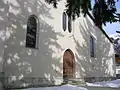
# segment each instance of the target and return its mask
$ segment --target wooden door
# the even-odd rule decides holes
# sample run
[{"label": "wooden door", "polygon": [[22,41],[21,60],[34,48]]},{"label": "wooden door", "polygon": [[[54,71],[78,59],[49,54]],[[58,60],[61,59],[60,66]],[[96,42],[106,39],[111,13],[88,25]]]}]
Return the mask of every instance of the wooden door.
[{"label": "wooden door", "polygon": [[74,74],[74,56],[71,50],[67,49],[64,54],[63,57],[63,79],[68,78],[73,78]]}]

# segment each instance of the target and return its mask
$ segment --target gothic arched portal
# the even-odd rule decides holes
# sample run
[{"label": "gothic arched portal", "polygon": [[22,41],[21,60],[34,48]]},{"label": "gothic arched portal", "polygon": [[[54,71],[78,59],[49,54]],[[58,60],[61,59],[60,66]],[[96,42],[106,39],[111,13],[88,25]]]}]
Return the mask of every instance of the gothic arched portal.
[{"label": "gothic arched portal", "polygon": [[68,49],[64,52],[63,59],[63,79],[69,78],[67,79],[69,79],[74,77],[75,65],[75,61],[73,52],[69,49]]}]

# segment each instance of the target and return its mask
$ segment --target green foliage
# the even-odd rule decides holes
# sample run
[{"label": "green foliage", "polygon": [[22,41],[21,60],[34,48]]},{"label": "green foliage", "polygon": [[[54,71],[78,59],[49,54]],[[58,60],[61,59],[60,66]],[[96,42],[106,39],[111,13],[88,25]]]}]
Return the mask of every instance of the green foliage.
[{"label": "green foliage", "polygon": [[110,23],[119,21],[117,20],[115,14],[117,10],[116,11],[115,2],[114,0],[108,0],[106,3],[105,0],[101,0],[97,2],[96,2],[93,8],[93,14],[95,18],[97,25],[99,24],[101,27],[102,24],[106,25],[106,22],[110,22]]},{"label": "green foliage", "polygon": [[81,9],[83,13],[86,14],[88,10],[91,10],[91,4],[90,0],[67,0],[67,6],[66,4],[67,10],[66,11],[68,15],[68,16],[72,16],[74,20],[76,16],[79,17],[80,15],[80,11]]},{"label": "green foliage", "polygon": [[[92,9],[91,7],[91,1],[93,0],[66,0],[67,4],[66,5],[66,9],[67,7],[66,11],[68,15],[68,16],[72,16],[73,19],[75,19],[75,18],[80,16],[80,12],[82,11],[82,12],[85,16],[87,12],[91,10],[93,11],[93,13],[96,23],[96,25],[101,26],[102,26],[102,24],[106,25],[106,22],[111,22],[109,23],[117,22],[118,20],[118,15],[115,13],[117,12],[116,7],[116,2],[120,1],[119,0],[115,1],[116,0],[95,0],[95,4],[94,4]],[[57,5],[60,0],[44,0],[50,4],[53,4],[54,7],[57,8]]]},{"label": "green foliage", "polygon": [[53,4],[54,7],[57,8],[57,5],[60,0],[45,0],[47,3],[52,4]]}]

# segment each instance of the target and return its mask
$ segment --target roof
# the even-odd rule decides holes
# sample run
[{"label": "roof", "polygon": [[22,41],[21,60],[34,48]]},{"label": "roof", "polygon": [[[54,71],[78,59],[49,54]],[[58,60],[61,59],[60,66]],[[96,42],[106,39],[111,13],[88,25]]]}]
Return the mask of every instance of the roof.
[{"label": "roof", "polygon": [[[107,34],[103,29],[103,28],[97,26],[108,39],[111,43],[113,43],[109,36]],[[93,16],[88,12],[87,13],[88,15],[93,21],[95,24],[95,20]]]}]

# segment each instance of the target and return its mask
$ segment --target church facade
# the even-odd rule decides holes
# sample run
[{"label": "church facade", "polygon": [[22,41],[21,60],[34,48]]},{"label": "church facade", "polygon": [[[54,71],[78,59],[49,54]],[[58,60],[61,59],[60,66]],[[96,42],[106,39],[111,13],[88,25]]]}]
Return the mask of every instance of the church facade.
[{"label": "church facade", "polygon": [[0,52],[1,57],[0,70],[4,77],[5,78],[4,83],[5,86],[10,86],[17,87],[28,86],[32,84],[37,85],[58,85],[62,83],[67,79],[79,79],[83,80],[83,78],[96,77],[115,77],[115,58],[113,45],[111,41],[105,32],[96,26],[93,20],[92,15],[87,15],[84,17],[81,13],[81,16],[73,21],[65,12],[65,4],[64,0],[60,1],[58,5],[58,8],[54,8],[43,0],[0,0],[0,35],[1,33],[0,42]]}]

